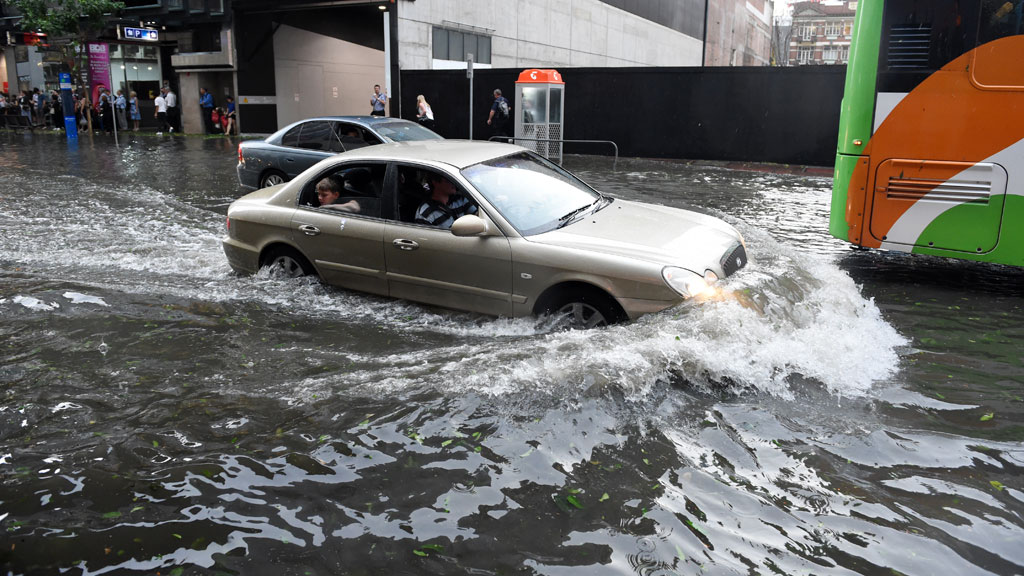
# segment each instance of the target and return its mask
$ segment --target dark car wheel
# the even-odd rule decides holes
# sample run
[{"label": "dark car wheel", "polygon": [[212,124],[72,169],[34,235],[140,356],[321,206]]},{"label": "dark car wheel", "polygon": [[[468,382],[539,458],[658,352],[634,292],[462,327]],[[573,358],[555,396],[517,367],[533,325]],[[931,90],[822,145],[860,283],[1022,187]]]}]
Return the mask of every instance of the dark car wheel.
[{"label": "dark car wheel", "polygon": [[296,278],[313,274],[315,271],[306,258],[293,249],[282,247],[278,247],[269,251],[265,256],[263,260],[263,266],[268,267],[272,276],[288,278]]},{"label": "dark car wheel", "polygon": [[282,173],[278,171],[268,171],[262,175],[260,182],[260,188],[264,188],[280,184],[286,181],[286,176]]},{"label": "dark car wheel", "polygon": [[567,291],[551,297],[541,311],[549,315],[554,321],[554,329],[585,329],[602,327],[622,321],[626,318],[624,313],[618,303],[608,295],[597,289]]}]

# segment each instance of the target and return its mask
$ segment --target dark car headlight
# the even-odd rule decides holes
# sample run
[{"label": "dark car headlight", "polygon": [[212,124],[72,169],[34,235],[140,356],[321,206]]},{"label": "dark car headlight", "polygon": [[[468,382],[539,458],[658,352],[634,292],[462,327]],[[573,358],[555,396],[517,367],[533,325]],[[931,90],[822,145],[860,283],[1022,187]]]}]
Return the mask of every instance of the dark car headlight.
[{"label": "dark car headlight", "polygon": [[675,291],[687,299],[701,294],[711,290],[711,285],[718,280],[718,276],[712,271],[708,270],[703,277],[689,270],[677,267],[665,267],[662,271],[663,280]]}]

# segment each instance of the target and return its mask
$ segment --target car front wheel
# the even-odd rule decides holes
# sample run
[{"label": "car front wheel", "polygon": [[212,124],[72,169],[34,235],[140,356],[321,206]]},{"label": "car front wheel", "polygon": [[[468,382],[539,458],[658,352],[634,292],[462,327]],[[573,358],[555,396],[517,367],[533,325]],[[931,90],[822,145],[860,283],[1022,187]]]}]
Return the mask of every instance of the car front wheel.
[{"label": "car front wheel", "polygon": [[548,299],[547,304],[542,307],[542,312],[550,316],[554,321],[554,329],[585,329],[602,327],[619,322],[627,318],[619,305],[612,297],[597,289],[579,290],[567,291]]},{"label": "car front wheel", "polygon": [[260,188],[264,188],[280,184],[286,181],[285,176],[283,173],[276,171],[271,171],[266,173],[261,177]]},{"label": "car front wheel", "polygon": [[271,275],[274,276],[288,278],[296,278],[313,274],[314,270],[307,260],[300,254],[296,251],[289,248],[279,247],[273,249],[267,253],[263,260],[263,266],[268,267]]}]

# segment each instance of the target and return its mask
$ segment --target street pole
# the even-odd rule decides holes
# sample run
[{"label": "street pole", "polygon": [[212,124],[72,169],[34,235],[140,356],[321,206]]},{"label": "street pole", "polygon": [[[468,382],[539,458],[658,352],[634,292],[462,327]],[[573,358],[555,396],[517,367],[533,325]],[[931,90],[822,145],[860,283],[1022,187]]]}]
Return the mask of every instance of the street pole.
[{"label": "street pole", "polygon": [[70,73],[59,73],[59,79],[62,111],[64,117],[66,136],[69,141],[78,141],[78,128],[75,115],[74,104],[74,100],[72,94],[72,85]]},{"label": "street pole", "polygon": [[[112,98],[113,94],[110,89],[108,89],[107,98],[108,105],[112,111],[111,120],[113,127],[113,132],[115,140],[115,147],[119,147],[118,138],[116,107]],[[112,79],[112,75],[109,70],[109,65],[108,67],[108,85],[112,90],[113,84]]]},{"label": "street pole", "polygon": [[469,80],[469,140],[473,139],[473,53],[467,53],[467,76]]}]

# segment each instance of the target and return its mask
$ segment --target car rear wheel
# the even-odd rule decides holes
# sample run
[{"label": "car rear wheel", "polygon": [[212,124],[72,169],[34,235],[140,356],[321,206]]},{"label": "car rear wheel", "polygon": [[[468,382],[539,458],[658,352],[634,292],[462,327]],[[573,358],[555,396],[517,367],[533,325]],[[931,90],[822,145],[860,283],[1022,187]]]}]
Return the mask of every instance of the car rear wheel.
[{"label": "car rear wheel", "polygon": [[263,266],[268,267],[272,276],[287,278],[296,278],[313,274],[314,270],[307,260],[303,256],[293,249],[282,247],[278,247],[270,250],[265,256],[263,260]]},{"label": "car rear wheel", "polygon": [[278,171],[269,171],[262,175],[260,182],[260,188],[264,188],[280,184],[286,181],[286,178],[284,174]]}]

